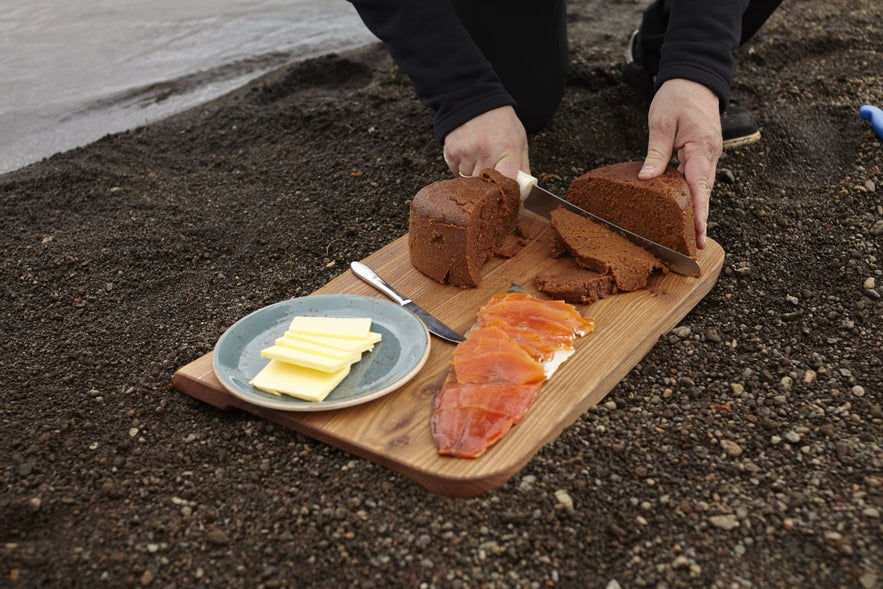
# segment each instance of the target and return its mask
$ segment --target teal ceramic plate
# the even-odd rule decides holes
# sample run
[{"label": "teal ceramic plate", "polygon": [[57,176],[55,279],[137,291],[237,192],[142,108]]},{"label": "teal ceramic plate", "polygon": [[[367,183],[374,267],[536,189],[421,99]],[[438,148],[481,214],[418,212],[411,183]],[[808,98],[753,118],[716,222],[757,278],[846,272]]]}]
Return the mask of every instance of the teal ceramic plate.
[{"label": "teal ceramic plate", "polygon": [[[224,333],[216,345],[213,356],[214,372],[227,390],[238,398],[263,407],[291,411],[324,411],[361,404],[389,394],[413,378],[426,362],[430,348],[430,336],[422,322],[402,307],[382,299],[365,296],[330,294],[315,295],[283,301],[258,310],[239,320]],[[260,356],[261,349],[272,345],[275,339],[283,335],[293,318],[299,315],[341,317],[372,317],[372,330],[381,334],[382,339],[353,366],[349,375],[320,403],[266,393],[248,383],[270,360]]]}]

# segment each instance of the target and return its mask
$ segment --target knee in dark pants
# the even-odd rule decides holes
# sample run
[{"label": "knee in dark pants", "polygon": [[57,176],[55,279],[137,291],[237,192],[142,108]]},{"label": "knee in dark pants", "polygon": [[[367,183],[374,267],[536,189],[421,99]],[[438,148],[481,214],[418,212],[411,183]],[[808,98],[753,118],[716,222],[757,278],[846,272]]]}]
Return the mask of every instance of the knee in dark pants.
[{"label": "knee in dark pants", "polygon": [[518,116],[528,133],[532,133],[541,130],[553,116],[559,107],[564,91],[563,84],[559,89],[551,84],[557,80],[542,80],[537,78],[537,85],[530,88],[506,87],[517,103],[515,109]]},{"label": "knee in dark pants", "polygon": [[516,112],[529,133],[543,128],[555,113],[564,94],[569,56],[568,52],[565,2],[561,0],[501,1],[460,0],[455,2],[456,11],[473,40],[491,64],[506,90],[516,102]]}]

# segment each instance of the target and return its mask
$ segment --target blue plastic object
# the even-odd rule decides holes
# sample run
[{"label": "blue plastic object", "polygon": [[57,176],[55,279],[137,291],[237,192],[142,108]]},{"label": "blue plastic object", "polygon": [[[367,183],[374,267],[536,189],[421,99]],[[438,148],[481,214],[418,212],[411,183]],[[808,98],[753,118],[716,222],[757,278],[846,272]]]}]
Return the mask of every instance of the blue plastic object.
[{"label": "blue plastic object", "polygon": [[860,108],[860,117],[864,120],[869,121],[873,129],[878,136],[883,140],[883,110],[877,107],[869,105],[865,105]]}]

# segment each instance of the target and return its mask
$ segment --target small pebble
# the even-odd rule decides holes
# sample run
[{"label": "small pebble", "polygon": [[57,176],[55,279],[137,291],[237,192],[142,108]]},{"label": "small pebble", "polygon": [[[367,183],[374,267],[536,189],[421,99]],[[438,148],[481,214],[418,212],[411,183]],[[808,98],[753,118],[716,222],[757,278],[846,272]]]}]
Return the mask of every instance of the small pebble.
[{"label": "small pebble", "polygon": [[229,537],[226,532],[218,528],[214,528],[206,534],[205,539],[209,543],[220,546],[225,545],[229,543]]},{"label": "small pebble", "polygon": [[733,514],[728,514],[724,515],[718,515],[709,517],[708,520],[715,528],[726,530],[732,530],[740,525],[735,515]]},{"label": "small pebble", "polygon": [[728,440],[721,440],[720,444],[727,456],[732,457],[737,457],[743,455],[743,449],[736,443],[732,441]]},{"label": "small pebble", "polygon": [[528,491],[532,490],[534,484],[537,478],[533,475],[526,475],[521,481],[518,488],[522,491]]},{"label": "small pebble", "polygon": [[865,395],[865,389],[860,385],[854,385],[851,390],[852,395],[858,397],[864,397]]},{"label": "small pebble", "polygon": [[691,328],[687,326],[679,326],[672,329],[672,333],[681,339],[685,339],[690,337],[692,333]]},{"label": "small pebble", "polygon": [[878,578],[876,574],[872,572],[867,572],[860,576],[859,581],[863,589],[876,589],[878,586]]},{"label": "small pebble", "polygon": [[688,568],[690,563],[689,559],[683,555],[678,555],[674,560],[671,565],[673,569]]},{"label": "small pebble", "polygon": [[876,288],[876,282],[875,277],[868,277],[863,283],[863,288],[868,290]]},{"label": "small pebble", "polygon": [[555,497],[558,503],[567,513],[572,514],[575,512],[573,502],[573,500],[566,490],[560,489],[555,491]]},{"label": "small pebble", "polygon": [[784,439],[788,442],[792,444],[796,444],[800,442],[801,438],[800,434],[793,431],[790,431],[785,434]]}]

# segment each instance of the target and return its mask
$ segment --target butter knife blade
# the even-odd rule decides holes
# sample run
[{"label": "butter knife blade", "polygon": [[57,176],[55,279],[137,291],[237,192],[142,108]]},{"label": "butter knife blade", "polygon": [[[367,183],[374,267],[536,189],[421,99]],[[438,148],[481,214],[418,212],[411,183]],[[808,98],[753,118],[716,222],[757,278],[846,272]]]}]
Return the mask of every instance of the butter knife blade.
[{"label": "butter knife blade", "polygon": [[585,210],[554,194],[538,186],[536,178],[524,172],[519,171],[517,180],[520,188],[524,207],[546,218],[550,217],[551,211],[561,206],[570,211],[589,218],[596,222],[622,234],[632,241],[648,250],[661,260],[673,271],[683,275],[695,277],[700,275],[700,268],[698,262],[686,255],[637,234]]},{"label": "butter knife blade", "polygon": [[387,296],[420,319],[431,333],[445,340],[455,343],[466,341],[464,337],[447,326],[397,291],[368,266],[360,262],[354,261],[350,266],[354,274]]}]

